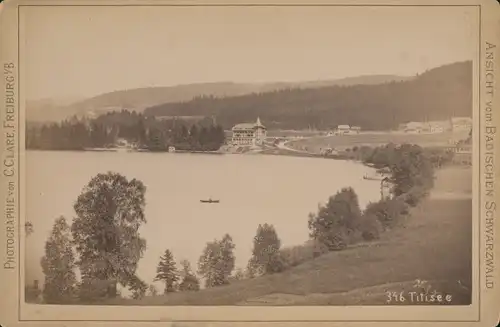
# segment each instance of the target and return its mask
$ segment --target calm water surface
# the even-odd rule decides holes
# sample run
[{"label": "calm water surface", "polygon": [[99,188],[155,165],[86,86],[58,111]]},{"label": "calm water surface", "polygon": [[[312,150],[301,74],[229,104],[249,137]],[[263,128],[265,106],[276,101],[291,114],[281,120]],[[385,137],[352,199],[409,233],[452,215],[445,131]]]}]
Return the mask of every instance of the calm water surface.
[{"label": "calm water surface", "polygon": [[[33,223],[35,232],[26,241],[26,271],[28,280],[42,279],[40,260],[44,252],[44,244],[57,217],[62,215],[71,220],[74,216],[73,204],[85,185],[97,174],[112,171],[120,173],[130,179],[137,178],[146,185],[146,213],[147,223],[139,231],[147,241],[147,249],[139,264],[138,275],[148,283],[152,283],[159,258],[167,248],[172,250],[176,260],[188,259],[194,269],[206,243],[229,232],[235,242],[236,262],[237,267],[245,267],[251,253],[252,240],[259,224],[268,223],[274,225],[284,247],[299,244],[308,239],[307,221],[309,212],[315,212],[319,203],[323,203],[341,188],[351,186],[358,194],[361,207],[379,198],[379,182],[363,180],[363,175],[370,172],[370,168],[357,163],[316,158],[256,155],[219,155],[151,153],[79,152],[49,152],[27,151],[26,156],[26,219]],[[220,204],[204,204],[199,201],[210,197],[221,200]]]}]

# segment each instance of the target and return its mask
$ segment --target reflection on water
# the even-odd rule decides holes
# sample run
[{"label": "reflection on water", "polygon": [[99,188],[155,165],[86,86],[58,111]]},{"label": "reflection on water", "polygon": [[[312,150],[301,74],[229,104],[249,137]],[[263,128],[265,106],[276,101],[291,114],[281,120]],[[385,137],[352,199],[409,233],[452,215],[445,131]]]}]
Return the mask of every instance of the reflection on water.
[{"label": "reflection on water", "polygon": [[[254,155],[222,155],[146,153],[48,152],[28,151],[26,155],[26,220],[32,222],[34,231],[26,241],[26,265],[27,280],[41,279],[40,259],[43,255],[45,241],[56,217],[63,215],[70,220],[74,217],[73,204],[83,188],[96,173],[111,171],[121,173],[130,179],[137,178],[146,185],[146,213],[147,223],[140,230],[141,235],[147,239],[147,251],[139,263],[138,275],[150,284],[154,278],[157,262],[167,247],[172,251],[177,262],[187,258],[194,268],[206,242],[230,233],[235,243],[236,267],[245,267],[251,253],[252,241],[259,223],[274,224],[283,246],[299,244],[308,239],[307,217],[310,212],[315,212],[319,203],[325,201],[342,187],[352,186],[357,193],[362,208],[370,201],[379,200],[379,182],[362,179],[371,169],[358,163],[314,158]],[[200,199],[219,199],[221,203],[201,203]]]}]

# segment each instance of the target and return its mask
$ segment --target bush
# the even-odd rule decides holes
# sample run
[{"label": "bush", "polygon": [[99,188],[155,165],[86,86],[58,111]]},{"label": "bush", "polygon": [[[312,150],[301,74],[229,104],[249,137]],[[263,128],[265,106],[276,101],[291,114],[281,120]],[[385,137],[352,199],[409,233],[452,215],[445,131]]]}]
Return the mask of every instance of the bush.
[{"label": "bush", "polygon": [[329,251],[327,248],[318,242],[311,240],[302,245],[299,245],[285,248],[280,251],[280,253],[286,267],[294,267],[319,256]]},{"label": "bush", "polygon": [[429,194],[428,193],[427,189],[421,186],[416,186],[412,188],[411,188],[407,193],[403,195],[404,200],[409,206],[414,207],[425,197]]},{"label": "bush", "polygon": [[380,233],[382,232],[383,228],[382,224],[374,214],[366,214],[360,219],[359,230],[361,233],[361,237],[366,241],[370,241],[375,240],[380,238]]},{"label": "bush", "polygon": [[179,290],[182,291],[199,291],[200,287],[200,284],[198,278],[193,274],[188,274],[190,275],[186,275],[182,281],[179,286]]},{"label": "bush", "polygon": [[330,251],[338,251],[342,250],[346,248],[349,242],[349,234],[347,230],[343,229],[340,229],[337,231],[332,230],[324,234],[321,241],[323,245]]},{"label": "bush", "polygon": [[278,273],[282,272],[287,269],[287,265],[285,260],[279,252],[278,252],[273,255],[273,259],[267,267],[266,273],[270,274],[274,273]]},{"label": "bush", "polygon": [[372,155],[374,151],[370,146],[361,146],[359,149],[358,154],[359,152],[360,160],[362,160],[364,162],[368,163],[368,159],[371,158]]},{"label": "bush", "polygon": [[408,206],[403,198],[399,197],[398,198],[388,199],[382,200],[378,202],[368,204],[364,212],[364,216],[375,216],[381,224],[383,228],[389,228],[395,226],[398,222],[400,218],[408,213]]},{"label": "bush", "polygon": [[352,188],[344,188],[335,195],[331,197],[326,205],[320,207],[317,214],[310,214],[308,224],[310,232],[310,237],[317,241],[330,250],[340,250],[346,247],[349,242],[358,221],[361,216],[361,212],[357,195]]}]

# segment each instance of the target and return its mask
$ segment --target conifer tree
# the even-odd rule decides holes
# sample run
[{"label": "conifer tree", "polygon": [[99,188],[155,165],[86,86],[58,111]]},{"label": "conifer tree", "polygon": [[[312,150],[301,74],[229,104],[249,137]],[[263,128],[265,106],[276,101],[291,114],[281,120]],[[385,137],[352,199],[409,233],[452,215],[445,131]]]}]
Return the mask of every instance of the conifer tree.
[{"label": "conifer tree", "polygon": [[175,292],[177,282],[178,282],[179,278],[172,252],[168,248],[162,257],[160,257],[160,261],[157,268],[157,274],[154,281],[161,281],[165,283],[165,293]]},{"label": "conifer tree", "polygon": [[70,303],[73,299],[76,281],[76,276],[74,271],[75,263],[74,255],[71,245],[71,237],[70,228],[65,218],[61,216],[55,222],[51,234],[45,244],[45,255],[41,260],[41,264],[45,279],[43,291],[44,302],[55,304],[59,304]]}]

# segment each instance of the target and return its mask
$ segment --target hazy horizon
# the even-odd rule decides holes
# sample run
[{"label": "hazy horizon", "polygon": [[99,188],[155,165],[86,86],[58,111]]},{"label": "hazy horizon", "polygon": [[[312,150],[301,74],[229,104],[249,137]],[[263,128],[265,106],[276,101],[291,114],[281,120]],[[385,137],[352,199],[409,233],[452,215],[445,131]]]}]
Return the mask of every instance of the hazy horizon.
[{"label": "hazy horizon", "polygon": [[23,28],[21,50],[24,55],[27,84],[25,93],[28,100],[55,99],[71,97],[88,98],[105,93],[130,89],[213,83],[266,83],[323,81],[374,75],[414,76],[427,70],[452,63],[474,60],[477,56],[478,20],[477,9],[471,7],[189,7],[43,7],[20,8],[20,24]]},{"label": "hazy horizon", "polygon": [[89,96],[67,95],[59,97],[51,97],[27,99],[28,101],[59,100],[66,100],[73,98],[83,100],[99,96],[105,94],[129,90],[152,88],[156,87],[160,88],[165,87],[178,87],[195,85],[218,84],[267,84],[294,83],[324,82],[342,80],[346,79],[379,76],[391,76],[405,78],[413,78],[427,71],[444,66],[463,62],[472,61],[470,60],[464,60],[460,61],[454,61],[449,63],[445,63],[436,67],[431,67],[424,70],[425,71],[418,72],[413,75],[380,74],[348,76],[336,78],[309,80],[274,80],[263,82],[232,81],[230,80],[218,80],[202,82],[195,82],[178,84],[147,86],[140,86],[131,88],[111,90]]},{"label": "hazy horizon", "polygon": [[[196,85],[219,84],[247,84],[245,85],[254,84],[269,84],[292,83],[294,84],[314,82],[324,82],[356,78],[379,76],[390,76],[406,78],[410,78],[415,77],[424,72],[419,72],[414,75],[405,75],[383,74],[363,75],[349,76],[337,78],[309,80],[287,80],[289,81],[280,80],[261,82],[234,81],[228,80],[218,80],[202,82],[196,82],[178,84],[147,86],[140,86],[131,88],[111,90],[89,96],[67,95],[59,97],[50,97],[27,99],[29,101],[34,101],[67,100],[73,98],[81,98],[82,100],[91,98],[110,93],[131,90],[151,88],[161,88],[189,86]],[[440,67],[450,64],[459,63],[457,62],[452,62],[450,63],[439,66]],[[426,70],[429,70],[438,67],[432,67]]]}]

